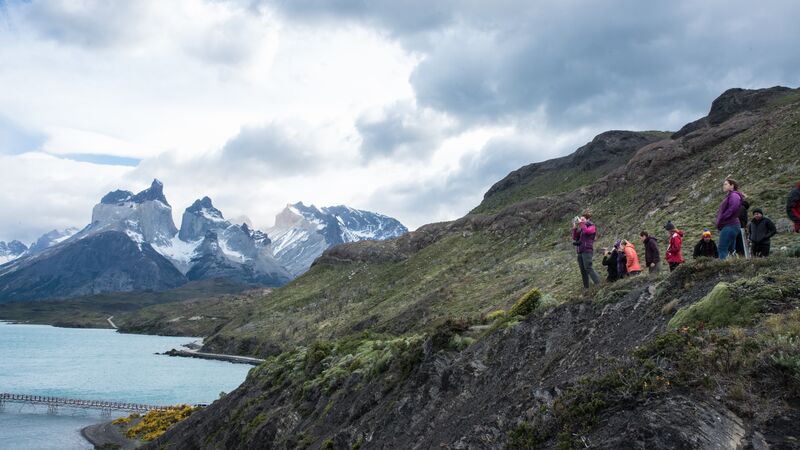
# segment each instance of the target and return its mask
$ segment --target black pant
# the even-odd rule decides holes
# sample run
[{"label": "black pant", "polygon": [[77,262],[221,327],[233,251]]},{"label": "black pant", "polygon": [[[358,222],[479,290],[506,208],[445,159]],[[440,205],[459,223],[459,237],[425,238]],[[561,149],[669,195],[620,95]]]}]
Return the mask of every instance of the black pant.
[{"label": "black pant", "polygon": [[669,264],[670,272],[674,271],[681,263],[675,262],[671,262],[667,264]]},{"label": "black pant", "polygon": [[768,257],[770,252],[770,242],[764,243],[753,243],[752,248],[753,256],[758,257]]},{"label": "black pant", "polygon": [[600,284],[600,278],[598,274],[593,270],[592,265],[592,261],[593,253],[578,253],[577,258],[582,278],[583,283],[585,288],[589,288],[589,277],[596,284]]}]

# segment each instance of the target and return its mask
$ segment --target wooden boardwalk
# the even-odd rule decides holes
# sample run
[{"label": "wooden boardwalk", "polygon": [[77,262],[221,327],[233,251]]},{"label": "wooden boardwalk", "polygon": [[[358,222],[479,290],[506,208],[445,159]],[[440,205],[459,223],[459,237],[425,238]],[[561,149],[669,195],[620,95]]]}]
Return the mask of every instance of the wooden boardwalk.
[{"label": "wooden boardwalk", "polygon": [[143,404],[93,400],[86,400],[23,394],[0,393],[0,411],[6,403],[16,403],[47,406],[49,414],[56,414],[59,407],[86,409],[91,409],[100,410],[105,413],[110,413],[113,411],[120,411],[144,413],[151,410],[165,410],[169,406],[149,405]]}]

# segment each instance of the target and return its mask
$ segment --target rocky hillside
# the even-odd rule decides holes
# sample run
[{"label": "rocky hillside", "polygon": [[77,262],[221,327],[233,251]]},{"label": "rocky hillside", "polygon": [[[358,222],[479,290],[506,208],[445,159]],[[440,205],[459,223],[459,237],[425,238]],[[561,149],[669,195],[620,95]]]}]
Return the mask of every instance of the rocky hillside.
[{"label": "rocky hillside", "polygon": [[470,331],[466,322],[445,323],[430,336],[390,337],[370,334],[331,343],[319,342],[273,358],[250,373],[244,385],[170,431],[147,448],[187,449],[278,448],[506,448],[521,449],[552,448],[798,448],[800,433],[795,425],[800,413],[796,400],[800,387],[798,332],[800,325],[800,260],[773,259],[769,261],[697,264],[658,280],[636,279],[599,291],[595,299],[576,300],[553,308],[535,296],[529,315],[495,320],[487,331]]},{"label": "rocky hillside", "polygon": [[[241,387],[166,434],[152,448],[578,448],[792,448],[800,441],[793,423],[800,417],[796,401],[800,377],[798,261],[779,257],[766,261],[694,262],[656,278],[636,278],[583,293],[568,232],[570,217],[590,207],[600,228],[599,247],[623,236],[633,240],[641,228],[661,236],[667,219],[687,231],[687,248],[713,220],[724,176],[738,177],[752,205],[762,207],[785,231],[783,200],[800,172],[800,91],[777,88],[757,91],[730,90],[717,99],[707,117],[662,140],[643,139],[641,147],[631,152],[626,139],[616,140],[624,149],[595,146],[597,162],[629,152],[625,164],[612,164],[607,174],[570,188],[549,182],[531,197],[510,195],[479,212],[453,222],[428,225],[394,240],[345,244],[326,251],[308,273],[261,299],[208,340],[206,348],[271,357]],[[798,242],[796,237],[783,232],[773,240],[773,248]],[[547,175],[548,179],[564,178],[573,168],[565,165],[563,174]],[[487,199],[515,189],[512,182]]]}]

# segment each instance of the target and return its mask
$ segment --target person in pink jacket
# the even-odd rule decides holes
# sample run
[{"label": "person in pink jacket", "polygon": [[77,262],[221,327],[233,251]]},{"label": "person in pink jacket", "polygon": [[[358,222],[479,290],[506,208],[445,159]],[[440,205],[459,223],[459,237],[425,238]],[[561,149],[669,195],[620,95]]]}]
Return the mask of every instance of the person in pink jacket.
[{"label": "person in pink jacket", "polygon": [[600,284],[600,277],[594,270],[592,266],[593,248],[597,230],[596,226],[590,221],[591,215],[587,210],[581,216],[576,218],[573,222],[572,233],[573,244],[576,246],[577,258],[584,288],[589,289],[589,279],[591,278],[595,285]]},{"label": "person in pink jacket", "polygon": [[623,240],[622,243],[626,257],[626,265],[628,274],[632,276],[637,275],[641,273],[641,269],[639,261],[637,252],[634,245],[630,242],[626,240]]},{"label": "person in pink jacket", "polygon": [[682,255],[682,238],[684,234],[683,230],[678,230],[672,222],[668,221],[664,228],[666,229],[670,236],[666,254],[666,258],[671,272],[675,270],[678,266],[684,262],[684,259]]}]

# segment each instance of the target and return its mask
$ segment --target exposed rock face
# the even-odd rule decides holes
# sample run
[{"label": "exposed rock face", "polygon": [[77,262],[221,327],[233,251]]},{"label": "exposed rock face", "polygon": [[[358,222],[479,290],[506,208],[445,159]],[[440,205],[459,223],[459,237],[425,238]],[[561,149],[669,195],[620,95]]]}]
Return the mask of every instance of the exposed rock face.
[{"label": "exposed rock face", "polygon": [[204,237],[208,231],[216,229],[226,228],[231,224],[224,219],[221,211],[214,207],[210,198],[206,196],[199,200],[196,200],[193,205],[187,208],[183,214],[179,237],[182,241],[195,241]]},{"label": "exposed rock face", "polygon": [[737,114],[744,112],[752,112],[767,106],[772,101],[794,90],[790,88],[778,86],[771,88],[752,90],[737,88],[727,90],[719,97],[713,101],[708,115],[686,125],[673,135],[674,140],[697,130],[720,124]]},{"label": "exposed rock face", "polygon": [[208,231],[205,237],[195,252],[195,255],[191,262],[191,268],[186,275],[189,280],[224,278],[251,283],[256,283],[271,286],[280,286],[289,281],[289,274],[281,267],[275,264],[265,252],[260,251],[254,246],[254,242],[250,236],[245,234],[239,226],[234,225],[224,231],[234,228],[240,231],[228,236],[227,245],[236,246],[237,239],[242,242],[243,254],[231,250],[225,251],[216,232]]},{"label": "exposed rock face", "polygon": [[183,285],[187,280],[174,266],[147,243],[135,243],[125,232],[107,231],[89,236],[67,245],[58,245],[32,257],[18,260],[0,269],[0,301],[62,298],[108,292],[140,290],[164,290]]},{"label": "exposed rock face", "polygon": [[172,210],[163,193],[163,184],[155,179],[150,188],[134,195],[127,191],[115,191],[104,196],[100,203],[94,207],[92,215],[92,223],[77,236],[84,236],[109,231],[121,231],[127,233],[133,240],[158,245],[167,245],[177,231],[172,218]]},{"label": "exposed rock face", "polygon": [[271,241],[265,233],[252,229],[245,224],[239,225],[233,224],[224,218],[222,212],[213,206],[212,201],[208,196],[196,201],[184,212],[180,231],[169,247],[156,247],[175,262],[178,267],[182,269],[190,280],[224,277],[243,282],[279,286],[289,281],[292,277],[281,265],[276,262],[267,248]]},{"label": "exposed rock face", "polygon": [[401,236],[409,231],[396,219],[375,213],[353,209],[345,206],[324,207],[306,206],[302,202],[288,206],[276,216],[276,225],[267,231],[272,238],[271,250],[276,260],[284,266],[295,276],[304,273],[325,250],[340,244],[368,240],[384,240]]}]

